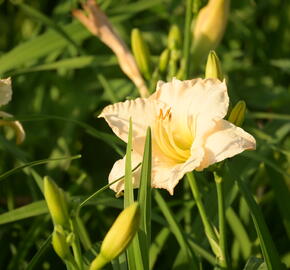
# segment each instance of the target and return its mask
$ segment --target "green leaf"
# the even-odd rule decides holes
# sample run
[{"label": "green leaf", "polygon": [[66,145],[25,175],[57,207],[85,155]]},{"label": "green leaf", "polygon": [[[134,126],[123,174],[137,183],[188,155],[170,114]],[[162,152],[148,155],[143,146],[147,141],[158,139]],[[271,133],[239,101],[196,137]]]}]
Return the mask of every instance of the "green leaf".
[{"label": "green leaf", "polygon": [[48,163],[48,162],[64,160],[72,160],[81,158],[81,155],[74,155],[76,156],[66,157],[62,157],[58,158],[48,159],[39,160],[27,163],[24,164],[10,170],[6,172],[1,175],[0,176],[0,182],[2,181],[9,176],[27,167],[31,167],[39,165]]},{"label": "green leaf", "polygon": [[44,64],[33,66],[34,67],[20,69],[12,73],[11,75],[21,74],[29,72],[33,72],[50,70],[63,69],[79,69],[87,67],[92,67],[96,68],[100,67],[104,67],[117,64],[117,62],[116,57],[112,56],[80,56],[78,57],[74,57],[57,61],[55,62]]},{"label": "green leaf", "polygon": [[245,259],[249,258],[251,251],[251,243],[246,230],[243,225],[236,213],[234,211],[232,207],[229,207],[226,212],[226,215],[227,221],[236,238],[239,242],[244,259]]},{"label": "green leaf", "polygon": [[281,262],[278,253],[266,224],[262,213],[259,207],[253,197],[248,188],[242,179],[231,170],[227,165],[227,170],[232,176],[235,180],[238,186],[239,190],[244,198],[250,210],[257,234],[259,238],[262,251],[265,261],[269,270],[278,270],[282,269]]},{"label": "green leaf", "polygon": [[152,155],[151,134],[151,130],[148,126],[146,137],[143,158],[141,170],[140,183],[139,191],[138,196],[138,201],[140,205],[141,218],[141,222],[139,236],[141,250],[144,268],[149,270],[149,250],[151,239],[151,171]]},{"label": "green leaf", "polygon": [[48,213],[48,209],[45,200],[41,201],[34,202],[30,204],[10,211],[0,215],[0,225],[8,223],[13,222],[27,218],[36,216]]},{"label": "green leaf", "polygon": [[56,120],[74,123],[75,124],[83,128],[88,134],[105,142],[109,145],[121,156],[123,156],[123,150],[122,150],[119,145],[123,142],[115,136],[112,135],[104,132],[99,131],[93,127],[82,121],[76,120],[78,119],[73,119],[65,117],[53,115],[31,115],[33,116],[14,118],[22,122],[27,121],[33,121],[52,120]]},{"label": "green leaf", "polygon": [[[132,162],[131,158],[132,148],[132,121],[130,117],[129,126],[129,130],[127,147],[126,151],[125,164],[125,175],[124,202],[124,208],[128,207],[129,206],[134,203],[133,183],[132,170]],[[136,235],[127,249],[127,257],[129,269],[134,269],[139,270],[144,269],[143,266],[143,261],[142,261],[140,245],[138,235],[137,233]]]},{"label": "green leaf", "polygon": [[158,4],[160,4],[165,0],[139,0],[138,2],[134,2],[126,4],[125,6],[119,5],[115,5],[115,7],[109,10],[111,14],[121,13],[125,13],[125,15],[127,15],[131,13],[136,13],[150,8]]},{"label": "green leaf", "polygon": [[198,262],[198,261],[195,255],[188,244],[185,236],[176,219],[170,209],[161,195],[158,190],[154,190],[154,197],[170,228],[170,229],[176,238],[184,254],[185,253],[187,257],[188,264],[191,268],[192,269],[199,269]]},{"label": "green leaf", "polygon": [[277,203],[279,211],[280,211],[282,218],[283,223],[289,240],[290,238],[290,221],[289,202],[290,194],[289,189],[282,176],[275,171],[275,170],[268,166],[266,166],[267,175],[269,179],[269,183],[273,189],[275,196],[274,198]]},{"label": "green leaf", "polygon": [[35,268],[41,259],[45,254],[51,247],[51,239],[52,235],[50,235],[44,242],[38,250],[34,255],[33,257],[27,266],[26,270],[31,270],[35,269]]},{"label": "green leaf", "polygon": [[[45,33],[31,40],[21,44],[16,47],[8,52],[4,54],[0,57],[0,74],[9,71],[9,70],[18,68],[25,64],[26,65],[30,63],[34,60],[36,60],[49,54],[52,52],[65,48],[68,44],[68,41],[66,40],[54,31],[49,30]],[[90,33],[84,29],[82,25],[78,22],[74,22],[70,24],[63,27],[64,31],[77,42],[79,42],[90,36]]]},{"label": "green leaf", "polygon": [[60,36],[61,37],[76,48],[78,52],[82,50],[74,40],[64,31],[62,27],[57,24],[51,19],[42,13],[32,7],[27,5],[23,3],[18,4],[18,5],[28,16],[33,18],[38,22],[40,22],[45,25],[51,28],[57,32]]},{"label": "green leaf", "polygon": [[247,262],[243,270],[266,270],[268,269],[263,259],[259,258],[251,257]]},{"label": "green leaf", "polygon": [[34,245],[34,244],[41,235],[45,229],[47,222],[49,218],[47,215],[45,218],[41,217],[34,219],[28,230],[25,232],[25,236],[17,243],[17,252],[13,258],[10,262],[7,268],[7,270],[13,270],[17,269],[19,265],[23,264],[24,260],[25,262],[25,257],[27,256]]},{"label": "green leaf", "polygon": [[127,144],[125,162],[125,178],[124,182],[125,186],[124,191],[124,208],[128,207],[129,206],[134,203],[133,185],[132,180],[133,180],[132,175],[132,162],[131,158],[132,148],[132,121],[130,117],[129,126],[128,142]]}]

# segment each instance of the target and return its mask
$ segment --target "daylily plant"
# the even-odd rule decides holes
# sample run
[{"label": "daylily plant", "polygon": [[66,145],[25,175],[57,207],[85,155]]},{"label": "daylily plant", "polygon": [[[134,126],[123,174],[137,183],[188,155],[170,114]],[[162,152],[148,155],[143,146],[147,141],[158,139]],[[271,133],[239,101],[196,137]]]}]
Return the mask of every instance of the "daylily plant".
[{"label": "daylily plant", "polygon": [[[139,98],[107,106],[98,117],[104,117],[116,135],[126,142],[128,138],[129,124],[129,119],[132,118],[133,128],[132,141],[133,145],[132,160],[132,168],[136,168],[133,174],[133,184],[136,188],[139,184],[140,166],[138,166],[142,161],[142,157],[147,126],[152,128],[152,187],[166,189],[173,195],[174,188],[182,177],[188,172],[195,170],[200,171],[215,163],[234,156],[248,149],[255,149],[256,143],[254,137],[242,129],[223,119],[227,114],[229,103],[226,83],[216,79],[197,79],[182,81],[175,79],[167,83],[160,81],[157,86],[157,91],[148,98]],[[125,171],[125,158],[116,161],[109,176],[109,183],[123,176]],[[124,188],[124,182],[120,181],[110,187],[119,194]]]}]

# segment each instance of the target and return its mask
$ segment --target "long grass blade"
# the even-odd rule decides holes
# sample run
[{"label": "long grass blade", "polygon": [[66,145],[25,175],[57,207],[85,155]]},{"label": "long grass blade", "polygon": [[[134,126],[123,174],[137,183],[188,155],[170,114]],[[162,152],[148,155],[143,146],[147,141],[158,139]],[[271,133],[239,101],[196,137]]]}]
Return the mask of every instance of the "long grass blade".
[{"label": "long grass blade", "polygon": [[188,265],[193,269],[199,269],[198,262],[198,261],[194,253],[193,253],[186,240],[186,238],[182,230],[177,222],[175,217],[167,205],[165,201],[159,192],[159,191],[155,190],[154,193],[154,197],[160,209],[167,221],[170,228],[170,229],[175,236],[180,246],[183,251],[187,256],[188,261]]},{"label": "long grass blade", "polygon": [[44,164],[55,161],[66,160],[72,160],[81,158],[81,155],[74,155],[76,156],[67,157],[63,157],[50,159],[46,159],[34,161],[27,163],[24,164],[10,170],[0,175],[0,182],[2,181],[9,176],[27,167],[31,167],[39,165]]},{"label": "long grass blade", "polygon": [[45,201],[38,201],[27,205],[10,211],[2,214],[0,216],[0,225],[8,223],[13,222],[27,218],[36,216],[48,213],[48,209]]},{"label": "long grass blade", "polygon": [[[133,182],[132,171],[132,161],[131,157],[132,149],[132,121],[130,118],[129,125],[129,130],[127,147],[126,152],[125,171],[125,175],[124,204],[124,208],[130,206],[133,202],[134,204]],[[127,249],[127,257],[129,269],[134,269],[138,270],[139,269],[143,269],[143,262],[142,260],[140,248],[138,234],[136,234],[136,235]]]},{"label": "long grass blade", "polygon": [[41,259],[45,254],[51,247],[51,241],[52,235],[50,235],[44,242],[41,246],[40,248],[35,254],[27,266],[26,270],[31,270],[36,269],[36,267]]},{"label": "long grass blade", "polygon": [[235,175],[233,171],[229,171],[229,167],[226,168],[235,179],[240,191],[246,202],[250,210],[257,234],[259,238],[262,251],[265,261],[269,270],[278,270],[282,269],[281,262],[278,253],[266,224],[262,213],[259,207],[251,194],[249,190],[243,181],[239,176]]},{"label": "long grass blade", "polygon": [[239,243],[244,260],[245,259],[249,258],[251,251],[251,243],[248,235],[247,232],[242,223],[237,215],[231,207],[229,207],[226,212],[226,215],[227,221],[236,238],[239,242]]},{"label": "long grass blade", "polygon": [[[62,49],[64,49],[67,45],[69,43],[58,34],[54,31],[49,30],[45,33],[31,40],[21,44],[16,47],[10,51],[4,54],[0,58],[0,74],[16,68],[20,67],[25,64],[33,63],[33,60],[35,60],[45,56],[52,52]],[[70,24],[63,27],[64,31],[76,41],[79,42],[90,36],[89,32],[83,30],[82,26],[78,22],[74,22]]]},{"label": "long grass blade", "polygon": [[51,19],[42,13],[32,7],[27,5],[23,3],[20,3],[19,6],[26,14],[45,25],[56,31],[60,36],[74,47],[77,51],[81,52],[82,50],[78,44],[64,31],[62,27],[57,24]]},{"label": "long grass blade", "polygon": [[150,126],[147,130],[145,145],[141,170],[140,183],[139,191],[138,196],[138,201],[140,205],[141,215],[141,223],[139,237],[142,256],[144,267],[145,269],[149,269],[149,250],[151,239],[151,166],[152,154],[151,135],[151,131]]}]

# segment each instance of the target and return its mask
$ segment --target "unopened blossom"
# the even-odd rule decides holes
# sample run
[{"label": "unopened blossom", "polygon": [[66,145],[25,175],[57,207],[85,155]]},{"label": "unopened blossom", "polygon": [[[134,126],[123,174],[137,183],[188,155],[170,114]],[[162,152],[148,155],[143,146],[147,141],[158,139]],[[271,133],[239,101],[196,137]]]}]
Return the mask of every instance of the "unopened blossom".
[{"label": "unopened blossom", "polygon": [[[195,170],[200,171],[215,163],[234,156],[248,149],[255,149],[256,143],[254,137],[242,129],[223,119],[228,112],[229,100],[226,84],[217,79],[197,79],[182,81],[175,79],[168,83],[162,82],[158,83],[156,92],[147,99],[139,98],[107,106],[102,112],[100,117],[104,117],[116,135],[127,143],[130,117],[133,124],[133,137],[132,167],[136,168],[133,174],[133,186],[138,188],[139,182],[140,168],[145,140],[146,129],[149,125],[152,130],[152,187],[166,189],[173,195],[174,188],[182,177],[188,172]],[[109,176],[109,183],[123,176],[125,171],[125,157],[115,163]],[[110,187],[119,194],[124,188],[124,181],[119,181]]]},{"label": "unopened blossom", "polygon": [[214,50],[220,42],[224,34],[228,20],[229,13],[230,7],[230,0],[209,0],[207,5],[200,10],[197,17],[193,31],[193,37],[194,35],[193,44],[193,52],[194,62],[198,61],[202,61],[208,54],[210,50]]}]

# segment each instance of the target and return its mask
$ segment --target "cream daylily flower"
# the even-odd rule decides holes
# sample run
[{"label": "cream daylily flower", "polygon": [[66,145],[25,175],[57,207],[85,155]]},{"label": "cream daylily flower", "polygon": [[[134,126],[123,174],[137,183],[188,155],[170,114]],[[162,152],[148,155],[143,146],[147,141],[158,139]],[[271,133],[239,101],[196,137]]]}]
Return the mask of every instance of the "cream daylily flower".
[{"label": "cream daylily flower", "polygon": [[[0,126],[8,126],[14,129],[16,136],[16,143],[19,144],[23,142],[25,138],[25,132],[20,122],[18,121],[8,121],[4,119],[12,117],[12,115],[7,113],[3,111],[0,111]],[[5,104],[9,103],[12,97],[11,77],[6,79],[0,79],[0,106],[7,105]]]},{"label": "cream daylily flower", "polygon": [[[133,174],[133,183],[135,188],[139,186],[140,166],[142,159],[146,130],[149,125],[152,130],[152,187],[167,189],[171,195],[175,187],[184,174],[193,170],[200,171],[215,163],[238,154],[247,149],[255,149],[256,142],[252,136],[240,128],[223,119],[227,113],[229,102],[226,84],[216,79],[196,79],[184,81],[174,79],[170,83],[159,82],[155,93],[146,99],[140,98],[110,105],[104,109],[99,117],[104,117],[116,135],[126,142],[128,137],[129,119],[132,118],[133,128],[133,139],[132,168],[136,168]],[[109,183],[123,176],[125,171],[125,157],[115,163],[109,176]],[[110,187],[119,194],[124,188],[124,182],[120,181]]]}]

